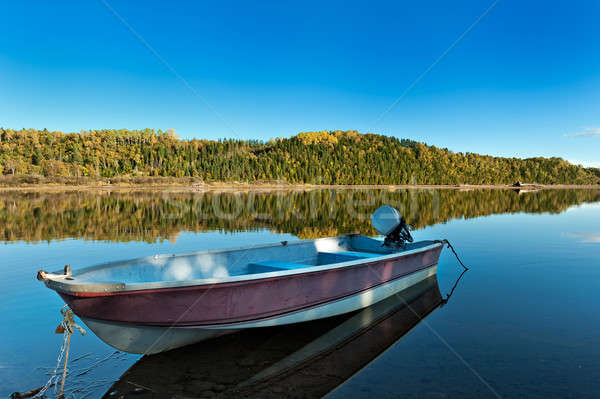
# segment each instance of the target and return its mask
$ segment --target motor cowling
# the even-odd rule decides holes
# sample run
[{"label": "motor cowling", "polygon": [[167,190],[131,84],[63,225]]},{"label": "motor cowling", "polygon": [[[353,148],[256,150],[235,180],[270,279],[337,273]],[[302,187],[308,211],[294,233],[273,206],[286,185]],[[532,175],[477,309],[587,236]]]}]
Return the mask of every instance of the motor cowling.
[{"label": "motor cowling", "polygon": [[395,208],[385,205],[377,209],[371,216],[371,222],[376,231],[380,234],[385,236],[384,244],[382,245],[389,247],[403,247],[406,241],[413,242],[413,238],[410,233],[410,227],[405,220]]}]

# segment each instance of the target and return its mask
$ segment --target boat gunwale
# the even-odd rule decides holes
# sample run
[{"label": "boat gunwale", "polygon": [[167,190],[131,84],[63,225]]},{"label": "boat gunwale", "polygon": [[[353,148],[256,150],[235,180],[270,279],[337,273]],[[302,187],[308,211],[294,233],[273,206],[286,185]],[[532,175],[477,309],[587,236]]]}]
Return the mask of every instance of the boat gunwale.
[{"label": "boat gunwale", "polygon": [[109,262],[86,267],[76,270],[73,276],[66,276],[60,271],[50,276],[44,281],[47,287],[61,293],[78,296],[100,296],[115,293],[124,293],[188,287],[211,286],[230,283],[243,283],[247,281],[260,280],[339,269],[365,264],[369,264],[387,260],[399,258],[417,253],[429,251],[437,247],[443,246],[443,242],[432,240],[423,240],[418,242],[431,242],[427,245],[406,251],[397,252],[374,257],[357,259],[344,262],[262,273],[246,274],[215,278],[175,281],[146,282],[129,284],[121,282],[112,282],[108,281],[100,282],[78,279],[77,275],[105,268],[114,267],[125,262],[130,262],[147,260],[155,260],[159,258],[168,258],[221,253],[244,250],[304,244],[324,240],[348,238],[359,234],[349,234],[347,235],[295,241],[264,244],[212,250],[200,251],[178,254],[163,254]]}]

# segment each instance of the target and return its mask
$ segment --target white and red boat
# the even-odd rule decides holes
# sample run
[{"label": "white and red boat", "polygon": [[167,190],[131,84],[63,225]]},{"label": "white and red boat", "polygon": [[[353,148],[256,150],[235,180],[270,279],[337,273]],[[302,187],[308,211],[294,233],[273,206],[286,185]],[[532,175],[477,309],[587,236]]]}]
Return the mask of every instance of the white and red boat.
[{"label": "white and red boat", "polygon": [[110,263],[74,270],[67,266],[63,273],[38,272],[38,278],[58,293],[78,317],[104,342],[122,351],[147,354],[157,353],[242,329],[291,324],[339,315],[370,306],[435,274],[443,242],[438,240],[413,242],[408,227],[397,211],[390,207],[382,207],[373,214],[372,221],[377,231],[386,236],[384,240],[353,234],[336,237],[271,244],[224,250],[205,251],[178,255],[160,255]]}]

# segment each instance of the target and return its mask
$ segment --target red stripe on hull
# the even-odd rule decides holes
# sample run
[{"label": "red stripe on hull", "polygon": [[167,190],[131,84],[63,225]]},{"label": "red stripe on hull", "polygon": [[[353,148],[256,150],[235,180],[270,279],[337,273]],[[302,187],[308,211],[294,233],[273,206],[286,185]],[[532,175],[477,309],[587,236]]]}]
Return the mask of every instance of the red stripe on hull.
[{"label": "red stripe on hull", "polygon": [[425,251],[390,259],[340,268],[260,279],[204,285],[106,293],[75,295],[60,293],[61,296],[77,315],[101,320],[150,325],[200,326],[230,323],[266,318],[307,308],[352,295],[436,264],[443,246],[439,246]]}]

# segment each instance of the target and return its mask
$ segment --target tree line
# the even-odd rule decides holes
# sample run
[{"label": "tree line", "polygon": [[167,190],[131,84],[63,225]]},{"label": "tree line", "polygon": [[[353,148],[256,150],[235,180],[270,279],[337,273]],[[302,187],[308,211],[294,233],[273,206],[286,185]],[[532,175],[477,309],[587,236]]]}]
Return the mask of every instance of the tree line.
[{"label": "tree line", "polygon": [[451,151],[411,140],[372,134],[361,134],[356,131],[326,131],[301,133],[292,137],[263,141],[226,139],[221,140],[179,139],[172,130],[94,130],[70,133],[30,129],[15,130],[0,128],[0,175],[29,176],[43,176],[47,178],[70,177],[96,179],[130,176],[134,177],[155,176],[182,178],[187,177],[209,182],[228,182],[285,181],[289,183],[330,184],[511,184],[517,181],[544,184],[597,184],[600,179],[600,170],[573,165],[560,158],[506,158]]}]

